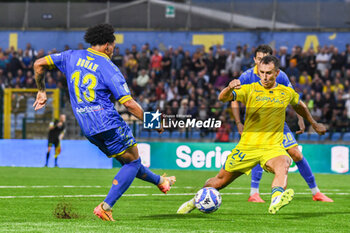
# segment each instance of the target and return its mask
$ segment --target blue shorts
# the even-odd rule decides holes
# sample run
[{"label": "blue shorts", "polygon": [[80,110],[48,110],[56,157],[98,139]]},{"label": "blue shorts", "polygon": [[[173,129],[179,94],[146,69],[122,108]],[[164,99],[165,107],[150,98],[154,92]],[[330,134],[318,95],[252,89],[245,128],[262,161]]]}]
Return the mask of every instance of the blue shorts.
[{"label": "blue shorts", "polygon": [[283,134],[284,132],[283,139],[283,145],[285,148],[287,150],[293,147],[298,145],[298,144],[293,134],[289,128],[286,122],[284,124],[284,130]]},{"label": "blue shorts", "polygon": [[125,152],[125,150],[131,147],[136,145],[136,141],[128,125],[125,124],[123,127],[120,127],[108,130],[92,136],[88,136],[87,138],[90,142],[94,144],[104,153],[109,157],[115,157]]}]

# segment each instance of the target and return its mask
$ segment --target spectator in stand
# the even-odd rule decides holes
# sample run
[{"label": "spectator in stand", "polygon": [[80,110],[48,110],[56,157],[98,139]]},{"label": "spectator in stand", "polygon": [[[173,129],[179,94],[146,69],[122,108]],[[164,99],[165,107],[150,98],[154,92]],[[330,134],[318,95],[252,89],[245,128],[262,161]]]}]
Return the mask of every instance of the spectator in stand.
[{"label": "spectator in stand", "polygon": [[213,70],[216,69],[216,62],[214,56],[212,46],[210,51],[209,49],[209,51],[205,60],[206,67],[207,71],[207,74],[212,74]]},{"label": "spectator in stand", "polygon": [[51,73],[47,73],[47,79],[46,88],[56,88],[56,83],[54,79],[53,79],[51,75],[48,75]]},{"label": "spectator in stand", "polygon": [[9,60],[7,56],[2,52],[0,52],[0,69],[5,70],[7,69],[7,65],[9,62]]},{"label": "spectator in stand", "polygon": [[124,55],[120,54],[120,50],[119,47],[115,47],[115,52],[114,50],[113,56],[111,60],[120,70],[123,66],[123,56]]},{"label": "spectator in stand", "polygon": [[286,71],[286,70],[289,66],[290,56],[291,55],[287,53],[288,49],[286,46],[281,46],[279,50],[279,53],[277,57],[280,59],[280,65],[282,70],[285,71]]},{"label": "spectator in stand", "polygon": [[157,48],[156,47],[153,51],[154,53],[151,58],[150,66],[151,70],[156,72],[157,75],[161,70],[162,66],[161,67],[162,57]]},{"label": "spectator in stand", "polygon": [[231,73],[231,75],[236,72],[240,72],[241,68],[241,66],[242,58],[238,57],[237,57],[235,52],[231,52],[230,56],[227,57],[226,64],[225,68],[227,73],[230,75]]},{"label": "spectator in stand", "polygon": [[307,81],[309,85],[310,83],[311,85],[312,80],[311,76],[306,72],[308,71],[303,71],[299,78],[299,84],[302,85],[304,85]]},{"label": "spectator in stand", "polygon": [[216,78],[214,86],[217,90],[221,90],[225,87],[226,87],[230,80],[229,81],[229,77],[225,69],[222,69],[220,72],[220,76]]},{"label": "spectator in stand", "polygon": [[28,56],[32,58],[37,56],[38,54],[38,52],[33,48],[32,47],[30,43],[28,43],[26,44],[25,53],[28,52]]},{"label": "spectator in stand", "polygon": [[326,84],[323,86],[323,91],[321,91],[325,94],[328,93],[332,93],[334,90],[334,86],[333,88],[330,80],[328,80],[324,83]]},{"label": "spectator in stand", "polygon": [[307,52],[307,70],[308,74],[309,74],[313,77],[316,71],[316,56],[313,48],[309,48],[309,50]]},{"label": "spectator in stand", "polygon": [[156,91],[155,92],[157,100],[160,100],[161,96],[162,95],[164,94],[165,96],[164,83],[165,82],[160,81],[162,82],[159,82],[156,88]]},{"label": "spectator in stand", "polygon": [[139,59],[139,68],[140,70],[144,69],[145,70],[149,70],[150,60],[148,56],[147,57],[147,52],[144,50],[142,50],[141,55]]},{"label": "spectator in stand", "polygon": [[333,54],[332,54],[330,59],[331,69],[331,76],[334,77],[336,73],[337,72],[341,72],[343,64],[344,59],[342,55],[340,54],[339,53],[338,48],[335,47],[333,50]]},{"label": "spectator in stand", "polygon": [[183,116],[187,115],[188,109],[188,99],[182,99],[180,105],[180,106],[178,110],[177,115],[182,116]]},{"label": "spectator in stand", "polygon": [[173,69],[177,71],[178,73],[182,67],[183,60],[184,56],[184,54],[178,51],[180,50],[176,49],[174,52],[174,56],[173,54],[171,64],[171,69]]},{"label": "spectator in stand", "polygon": [[325,74],[325,70],[328,69],[330,64],[329,64],[331,56],[328,53],[326,49],[327,48],[321,48],[319,53],[316,56],[317,70],[319,70],[320,71],[322,76],[326,75]]},{"label": "spectator in stand", "polygon": [[189,105],[188,109],[187,114],[192,116],[192,118],[196,118],[198,113],[198,109],[195,103],[196,102],[192,100],[189,103]]},{"label": "spectator in stand", "polygon": [[12,55],[12,57],[9,62],[8,67],[8,71],[12,73],[13,76],[16,76],[18,70],[23,68],[21,63],[18,57],[18,53],[17,52],[13,52]]},{"label": "spectator in stand", "polygon": [[343,92],[344,90],[344,86],[337,77],[334,82],[334,86],[333,84],[331,88],[332,90],[332,92],[336,93]]},{"label": "spectator in stand", "polygon": [[136,77],[138,69],[138,63],[135,57],[134,57],[132,53],[131,52],[128,56],[127,63],[126,61],[125,65],[127,76],[127,81],[128,83],[132,83],[133,78]]},{"label": "spectator in stand", "polygon": [[[289,67],[286,69],[286,73],[288,77],[295,76],[293,77],[299,78],[300,74],[300,72],[298,68],[297,67],[297,60],[296,58],[292,58],[289,63]],[[297,82],[300,80],[296,80]]]},{"label": "spectator in stand", "polygon": [[196,74],[200,71],[204,69],[205,69],[206,66],[204,61],[202,53],[199,51],[198,51],[193,54],[192,65],[193,63],[193,69]]},{"label": "spectator in stand", "polygon": [[346,44],[346,50],[343,57],[344,57],[344,61],[343,63],[345,67],[345,69],[350,69],[350,44]]},{"label": "spectator in stand", "polygon": [[169,51],[170,50],[167,50],[162,58],[161,62],[162,76],[162,80],[168,80],[170,74],[171,64],[172,66],[171,62],[172,60],[171,55]]},{"label": "spectator in stand", "polygon": [[217,129],[216,135],[215,142],[229,142],[230,140],[229,135],[231,131],[231,126],[226,120],[225,116],[220,116],[221,126],[221,127]]},{"label": "spectator in stand", "polygon": [[137,81],[137,85],[142,88],[144,88],[148,83],[150,79],[149,75],[148,75],[146,70],[145,69],[141,69],[140,73],[136,80]]},{"label": "spectator in stand", "polygon": [[216,61],[217,69],[220,70],[224,70],[226,67],[227,54],[225,49],[221,49],[217,51],[215,57],[216,57]]}]

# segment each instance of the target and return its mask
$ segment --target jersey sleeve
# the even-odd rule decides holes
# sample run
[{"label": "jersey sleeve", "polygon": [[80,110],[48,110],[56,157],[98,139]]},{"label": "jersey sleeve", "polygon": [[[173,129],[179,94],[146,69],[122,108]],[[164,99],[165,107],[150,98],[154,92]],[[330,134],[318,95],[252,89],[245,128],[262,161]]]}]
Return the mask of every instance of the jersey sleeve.
[{"label": "jersey sleeve", "polygon": [[292,106],[295,106],[299,104],[300,97],[298,93],[293,90],[295,89],[289,88],[291,96],[290,103]]},{"label": "jersey sleeve", "polygon": [[233,101],[237,100],[238,101],[243,103],[246,104],[246,101],[247,103],[249,92],[250,94],[251,85],[242,85],[240,89],[236,89],[232,92],[233,96]]},{"label": "jersey sleeve", "polygon": [[280,71],[276,79],[276,82],[283,85],[287,87],[289,87],[293,89],[293,87],[286,73],[281,70]]},{"label": "jersey sleeve", "polygon": [[61,71],[64,73],[66,73],[66,60],[67,54],[72,50],[70,50],[60,53],[53,54],[45,56],[45,58],[49,66],[49,69],[52,69],[56,67]]},{"label": "jersey sleeve", "polygon": [[104,79],[106,84],[109,89],[113,94],[116,99],[122,104],[123,104],[129,100],[132,99],[128,86],[124,77],[118,69],[117,67],[114,71],[115,72],[111,72],[111,77],[105,77]]}]

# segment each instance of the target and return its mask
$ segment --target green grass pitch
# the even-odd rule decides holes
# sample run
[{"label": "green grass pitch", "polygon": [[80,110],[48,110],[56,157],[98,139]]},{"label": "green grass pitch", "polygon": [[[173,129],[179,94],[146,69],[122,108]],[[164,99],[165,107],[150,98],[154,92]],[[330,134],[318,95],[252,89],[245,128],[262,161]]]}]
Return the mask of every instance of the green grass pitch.
[{"label": "green grass pitch", "polygon": [[[0,232],[162,232],[302,232],[350,232],[350,175],[338,175],[316,174],[316,180],[320,189],[335,201],[334,203],[322,203],[312,201],[312,196],[306,184],[299,174],[289,174],[289,188],[294,188],[296,195],[292,202],[275,215],[268,215],[270,185],[273,177],[271,174],[264,173],[260,189],[262,196],[266,203],[247,203],[251,178],[243,175],[225,189],[221,190],[223,203],[217,212],[210,214],[204,214],[196,210],[187,215],[177,215],[176,211],[181,204],[191,198],[194,193],[201,187],[208,178],[214,176],[216,172],[201,171],[155,170],[159,174],[166,172],[170,175],[177,175],[177,182],[168,195],[164,195],[153,185],[136,179],[129,190],[115,205],[113,215],[117,222],[104,222],[93,215],[93,210],[104,198],[118,169],[74,169],[52,168],[20,168],[0,167]],[[62,203],[70,206],[73,219],[61,219],[54,216],[55,208]]]}]

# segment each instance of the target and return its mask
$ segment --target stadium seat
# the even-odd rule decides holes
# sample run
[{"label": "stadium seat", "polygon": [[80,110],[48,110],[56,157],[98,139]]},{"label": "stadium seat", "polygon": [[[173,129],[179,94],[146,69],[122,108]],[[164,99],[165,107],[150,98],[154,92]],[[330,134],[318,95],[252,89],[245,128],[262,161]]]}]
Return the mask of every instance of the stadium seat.
[{"label": "stadium seat", "polygon": [[200,139],[201,138],[200,133],[199,131],[193,131],[191,134],[191,138],[194,139]]},{"label": "stadium seat", "polygon": [[320,137],[319,136],[317,133],[313,133],[309,134],[309,140],[312,141],[318,141]]},{"label": "stadium seat", "polygon": [[304,134],[300,134],[298,138],[299,141],[304,141],[309,140],[309,135],[306,133],[302,133]]},{"label": "stadium seat", "polygon": [[143,131],[145,130],[141,131],[140,136],[138,137],[143,138],[149,138],[149,131]]},{"label": "stadium seat", "polygon": [[341,139],[341,133],[337,132],[334,132],[331,137],[332,142],[333,141],[337,141]]},{"label": "stadium seat", "polygon": [[321,141],[328,140],[330,135],[329,132],[324,133],[326,134],[320,136],[319,140]]},{"label": "stadium seat", "polygon": [[150,132],[150,138],[159,138],[160,136],[160,135],[157,131],[153,130]]},{"label": "stadium seat", "polygon": [[204,136],[206,137],[204,138],[211,139],[215,139],[216,134],[214,132],[210,132]]},{"label": "stadium seat", "polygon": [[350,141],[350,132],[348,132],[343,135],[343,139],[341,140],[346,141]]},{"label": "stadium seat", "polygon": [[165,131],[159,136],[162,138],[170,138],[171,136],[169,131]]},{"label": "stadium seat", "polygon": [[181,132],[177,131],[173,131],[171,135],[171,138],[178,139],[182,138],[182,136]]}]

